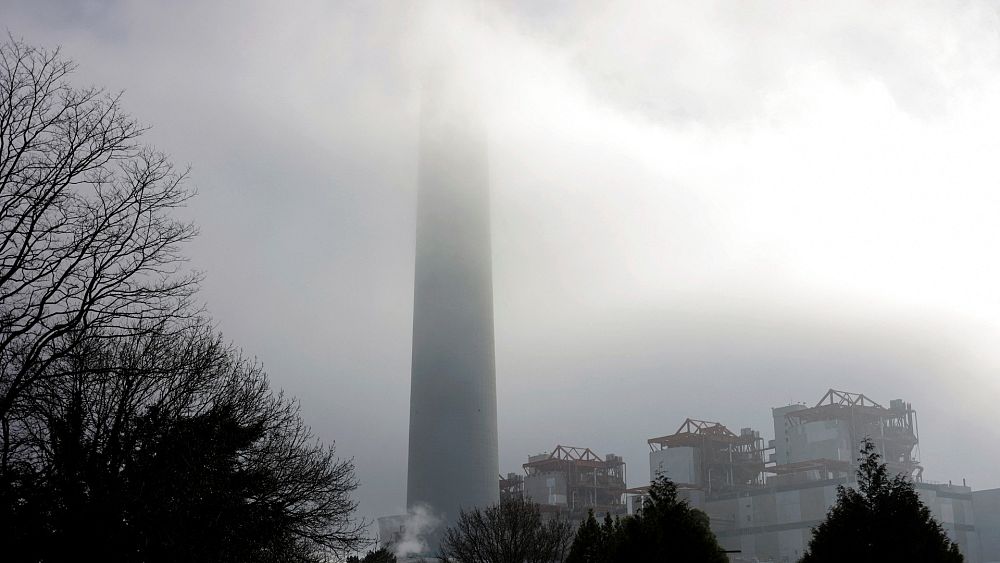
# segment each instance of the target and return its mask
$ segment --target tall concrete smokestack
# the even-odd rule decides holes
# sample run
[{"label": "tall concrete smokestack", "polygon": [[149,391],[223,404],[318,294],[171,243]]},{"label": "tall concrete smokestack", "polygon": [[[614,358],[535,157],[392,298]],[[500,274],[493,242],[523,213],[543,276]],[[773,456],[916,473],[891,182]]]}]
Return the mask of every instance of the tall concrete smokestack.
[{"label": "tall concrete smokestack", "polygon": [[475,93],[465,89],[452,68],[433,74],[424,86],[421,113],[411,385],[407,501],[408,509],[424,504],[446,525],[456,521],[459,509],[488,505],[498,501],[498,461],[488,162],[485,131],[477,113]]}]

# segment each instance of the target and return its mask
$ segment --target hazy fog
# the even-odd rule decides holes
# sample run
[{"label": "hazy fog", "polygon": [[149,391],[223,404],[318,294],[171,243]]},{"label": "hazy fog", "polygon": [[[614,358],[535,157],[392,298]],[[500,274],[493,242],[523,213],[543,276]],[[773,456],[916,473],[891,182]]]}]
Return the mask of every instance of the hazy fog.
[{"label": "hazy fog", "polygon": [[926,479],[968,481],[975,488],[1000,487],[999,416],[1000,259],[1000,13],[995,2],[664,3],[530,2],[290,2],[68,1],[0,0],[0,26],[36,45],[57,46],[81,64],[76,81],[126,91],[124,107],[153,128],[147,140],[187,165],[200,195],[188,210],[203,232],[189,250],[194,267],[207,271],[202,297],[225,334],[264,362],[276,385],[301,398],[307,422],[357,464],[363,516],[401,511],[405,493],[416,173],[416,124],[422,68],[437,57],[454,58],[480,90],[490,132],[501,470],[517,472],[527,456],[562,443],[625,455],[631,486],[647,479],[646,438],[673,432],[687,416],[758,428],[771,439],[770,406],[817,401],[829,387],[861,392],[884,404],[900,396],[917,408]]}]

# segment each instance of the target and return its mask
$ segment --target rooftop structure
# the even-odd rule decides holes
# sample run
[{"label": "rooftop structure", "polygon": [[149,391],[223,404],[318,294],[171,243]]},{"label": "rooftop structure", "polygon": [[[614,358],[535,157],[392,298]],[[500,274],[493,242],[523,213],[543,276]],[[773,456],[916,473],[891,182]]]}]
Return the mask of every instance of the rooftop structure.
[{"label": "rooftop structure", "polygon": [[664,474],[680,486],[702,489],[708,494],[759,487],[765,483],[763,478],[765,451],[763,440],[758,432],[749,428],[742,428],[740,434],[734,433],[721,423],[687,418],[673,434],[649,439],[650,455],[650,476]]},{"label": "rooftop structure", "polygon": [[620,515],[625,513],[626,465],[620,456],[609,454],[602,458],[588,448],[573,447],[558,445],[552,452],[531,456],[523,466],[525,473],[523,488],[525,496],[539,504],[543,513],[562,516],[575,521],[582,521],[592,509],[597,516],[605,514]]},{"label": "rooftop structure", "polygon": [[[821,522],[836,499],[838,486],[855,486],[855,473],[861,440],[870,436],[889,470],[915,479],[917,492],[952,539],[957,541],[968,562],[977,563],[980,549],[979,513],[973,514],[974,495],[967,486],[924,483],[917,455],[918,436],[916,412],[910,404],[896,398],[884,406],[862,394],[829,389],[814,406],[798,404],[772,409],[776,437],[765,448],[758,432],[746,427],[736,434],[720,423],[687,418],[673,434],[649,439],[650,477],[665,473],[678,487],[678,496],[707,513],[714,533],[725,548],[741,552],[732,561],[796,561],[802,556],[815,526]],[[629,489],[634,507],[641,503],[649,486]],[[992,509],[985,493],[979,503],[987,513]]]},{"label": "rooftop structure", "polygon": [[829,477],[851,475],[855,468],[859,442],[866,437],[871,438],[890,471],[908,476],[917,481],[921,481],[923,469],[917,460],[916,449],[919,441],[915,410],[901,399],[892,400],[887,408],[861,394],[829,389],[815,406],[795,405],[773,409],[775,433],[773,461],[777,464],[769,471],[779,476],[811,472]]},{"label": "rooftop structure", "polygon": [[514,499],[523,498],[524,494],[524,476],[516,473],[509,473],[505,476],[499,474],[499,493],[501,501]]}]

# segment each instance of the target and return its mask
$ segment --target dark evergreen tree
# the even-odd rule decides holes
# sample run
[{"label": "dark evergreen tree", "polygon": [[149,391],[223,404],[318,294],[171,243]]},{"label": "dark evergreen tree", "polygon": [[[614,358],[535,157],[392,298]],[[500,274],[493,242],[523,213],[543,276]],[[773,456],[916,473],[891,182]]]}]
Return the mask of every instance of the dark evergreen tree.
[{"label": "dark evergreen tree", "polygon": [[397,559],[393,552],[386,546],[381,547],[381,548],[369,551],[363,558],[352,556],[347,559],[347,563],[396,563]]},{"label": "dark evergreen tree", "polygon": [[618,520],[613,518],[610,513],[606,513],[604,520],[601,527],[601,531],[604,536],[609,538],[613,536],[617,531],[617,526]]},{"label": "dark evergreen tree", "polygon": [[902,475],[889,476],[871,439],[866,439],[862,445],[857,488],[838,487],[837,500],[824,521],[815,529],[806,555],[801,559],[802,563],[851,562],[959,563],[964,560],[957,545],[949,539],[943,529],[920,499],[911,480]]},{"label": "dark evergreen tree", "polygon": [[637,516],[622,519],[619,525],[616,561],[670,561],[683,562],[694,561],[710,563],[727,563],[728,559],[710,528],[708,516],[703,512],[693,508],[684,500],[678,499],[676,485],[664,476],[658,476],[651,485],[648,496]]},{"label": "dark evergreen tree", "polygon": [[357,486],[351,462],[336,459],[333,450],[315,442],[292,401],[271,392],[260,366],[242,359],[206,327],[197,324],[130,338],[94,339],[63,359],[54,369],[75,375],[44,379],[35,392],[46,399],[18,414],[31,431],[18,434],[20,455],[9,471],[0,475],[0,527],[14,542],[5,554],[9,561],[78,561],[81,547],[86,546],[86,559],[106,561],[321,561],[365,545],[364,523],[353,520],[354,502],[350,496]]},{"label": "dark evergreen tree", "polygon": [[678,499],[675,485],[668,479],[661,476],[656,479],[651,486],[648,497],[638,514],[618,519],[606,515],[603,524],[599,525],[591,513],[578,530],[566,563],[614,563],[622,561],[669,561],[685,562],[690,561],[723,563],[728,561],[709,526],[709,519],[705,513],[689,506],[686,501]]},{"label": "dark evergreen tree", "polygon": [[603,563],[608,561],[609,540],[614,536],[613,524],[610,532],[606,531],[602,525],[598,523],[591,509],[586,518],[577,529],[576,533],[565,563]]}]

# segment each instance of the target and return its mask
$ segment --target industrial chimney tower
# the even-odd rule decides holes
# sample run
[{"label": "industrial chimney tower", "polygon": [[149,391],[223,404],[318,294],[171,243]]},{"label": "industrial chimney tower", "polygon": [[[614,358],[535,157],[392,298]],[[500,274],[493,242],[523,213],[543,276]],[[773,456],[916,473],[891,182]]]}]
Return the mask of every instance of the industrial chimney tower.
[{"label": "industrial chimney tower", "polygon": [[498,502],[498,461],[488,162],[485,131],[477,113],[475,94],[465,89],[452,68],[433,75],[424,86],[421,113],[411,380],[407,502],[409,511],[423,504],[447,525],[455,522],[460,508],[479,507]]}]

